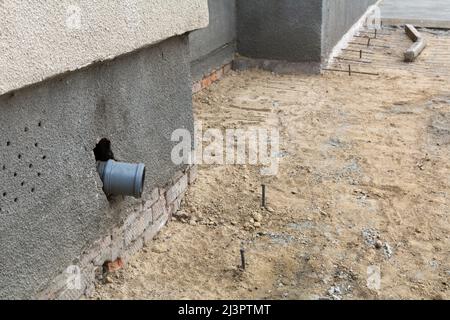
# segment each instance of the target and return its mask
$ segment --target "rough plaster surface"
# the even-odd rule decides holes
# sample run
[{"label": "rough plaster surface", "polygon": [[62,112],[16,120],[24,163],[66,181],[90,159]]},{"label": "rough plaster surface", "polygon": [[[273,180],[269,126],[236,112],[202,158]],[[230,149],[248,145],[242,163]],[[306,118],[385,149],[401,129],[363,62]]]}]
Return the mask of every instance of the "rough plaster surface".
[{"label": "rough plaster surface", "polygon": [[321,56],[322,14],[322,0],[246,0],[237,2],[238,22],[238,53],[249,58],[276,60],[281,60],[289,62],[320,62]]},{"label": "rough plaster surface", "polygon": [[327,59],[333,48],[366,11],[369,6],[374,4],[378,0],[306,0],[302,1],[292,0],[248,0],[237,2],[238,24],[238,53],[248,58],[270,60],[272,65],[276,65],[275,60],[284,61],[283,67],[293,62],[315,62],[320,63]]},{"label": "rough plaster surface", "polygon": [[131,0],[127,1],[115,0],[62,0],[58,1],[48,0],[39,1],[1,0],[0,5],[0,69],[0,94],[29,85],[68,71],[75,70],[95,62],[109,59],[176,35],[180,35],[192,30],[208,26],[208,13],[207,0]]},{"label": "rough plaster surface", "polygon": [[201,29],[193,32],[189,35],[190,40],[191,60],[194,61],[202,58],[214,51],[236,40],[236,0],[209,0],[208,2],[210,22],[207,28]]},{"label": "rough plaster surface", "polygon": [[119,160],[133,162],[143,162],[147,165],[146,186],[147,191],[166,184],[180,168],[172,164],[170,156],[173,144],[170,140],[173,130],[181,128],[193,129],[191,94],[190,62],[187,37],[175,37],[154,46],[56,78],[38,84],[0,97],[0,208],[0,298],[30,298],[46,286],[48,281],[64,271],[86,247],[120,223],[142,200],[116,198],[108,202],[102,190],[102,184],[96,171],[96,164],[92,150],[99,139],[105,137],[110,139],[115,156]]},{"label": "rough plaster surface", "polygon": [[236,49],[236,0],[209,0],[208,3],[210,20],[209,27],[195,31],[190,34],[191,66],[192,76],[194,80],[198,80],[209,74],[214,70],[229,63],[233,60]]}]

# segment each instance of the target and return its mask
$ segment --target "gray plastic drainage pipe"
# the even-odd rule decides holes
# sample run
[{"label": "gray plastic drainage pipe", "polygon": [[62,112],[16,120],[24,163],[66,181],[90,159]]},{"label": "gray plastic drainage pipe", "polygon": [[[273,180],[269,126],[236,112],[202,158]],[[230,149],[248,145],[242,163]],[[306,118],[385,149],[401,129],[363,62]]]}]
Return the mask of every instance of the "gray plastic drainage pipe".
[{"label": "gray plastic drainage pipe", "polygon": [[104,186],[103,187],[104,192],[108,195],[115,195],[132,196],[136,198],[141,198],[143,193],[145,178],[145,165],[143,164],[120,163],[113,160],[110,160],[106,162],[97,161],[97,169]]}]

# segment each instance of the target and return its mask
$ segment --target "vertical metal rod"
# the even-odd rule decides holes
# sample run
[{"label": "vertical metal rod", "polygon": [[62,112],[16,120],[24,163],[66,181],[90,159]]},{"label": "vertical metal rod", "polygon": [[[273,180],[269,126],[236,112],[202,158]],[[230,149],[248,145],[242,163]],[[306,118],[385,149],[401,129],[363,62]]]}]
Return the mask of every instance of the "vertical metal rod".
[{"label": "vertical metal rod", "polygon": [[262,187],[262,208],[266,208],[266,185],[263,184]]},{"label": "vertical metal rod", "polygon": [[370,47],[371,38],[368,38],[367,48],[368,47]]},{"label": "vertical metal rod", "polygon": [[349,76],[351,76],[352,75],[351,66],[349,63]]},{"label": "vertical metal rod", "polygon": [[241,264],[242,270],[245,270],[246,268],[245,253],[245,249],[243,248],[242,247],[240,251],[241,257]]},{"label": "vertical metal rod", "polygon": [[375,29],[375,40],[377,37],[377,29]]},{"label": "vertical metal rod", "polygon": [[361,48],[360,53],[360,59],[362,59],[363,55],[363,51]]}]

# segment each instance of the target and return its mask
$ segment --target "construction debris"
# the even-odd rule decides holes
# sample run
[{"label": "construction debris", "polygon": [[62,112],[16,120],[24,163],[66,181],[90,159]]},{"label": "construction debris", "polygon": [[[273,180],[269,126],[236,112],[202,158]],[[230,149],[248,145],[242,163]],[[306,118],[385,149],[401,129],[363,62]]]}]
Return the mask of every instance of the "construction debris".
[{"label": "construction debris", "polygon": [[413,25],[406,25],[405,27],[405,31],[408,36],[414,43],[405,53],[405,62],[414,62],[415,60],[422,52],[426,47],[427,46],[427,42],[425,38],[417,30]]}]

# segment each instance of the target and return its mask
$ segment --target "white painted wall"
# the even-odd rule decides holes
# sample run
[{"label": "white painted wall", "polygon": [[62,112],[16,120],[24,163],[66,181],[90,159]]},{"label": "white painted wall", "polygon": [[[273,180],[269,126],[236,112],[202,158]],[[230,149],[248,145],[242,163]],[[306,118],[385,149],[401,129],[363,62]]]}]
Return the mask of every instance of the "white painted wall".
[{"label": "white painted wall", "polygon": [[176,35],[207,26],[209,18],[207,0],[38,0],[0,0],[0,95],[62,73],[80,68],[98,61],[106,60]]}]

